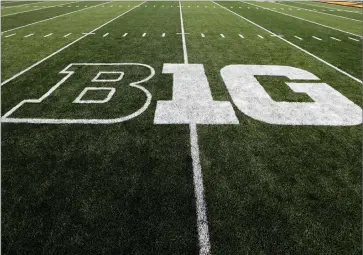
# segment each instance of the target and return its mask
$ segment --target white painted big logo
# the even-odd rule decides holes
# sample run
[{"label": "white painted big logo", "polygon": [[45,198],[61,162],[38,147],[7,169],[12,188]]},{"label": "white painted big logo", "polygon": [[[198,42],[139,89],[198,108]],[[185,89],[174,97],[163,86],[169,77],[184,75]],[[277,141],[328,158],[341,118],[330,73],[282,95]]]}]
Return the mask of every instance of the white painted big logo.
[{"label": "white painted big logo", "polygon": [[[74,123],[87,124],[108,124],[122,122],[136,117],[145,111],[151,102],[151,94],[147,89],[140,85],[152,78],[155,73],[154,69],[148,65],[131,63],[117,64],[93,63],[85,63],[83,64],[71,64],[59,73],[68,74],[39,99],[28,99],[21,102],[13,108],[2,117],[3,122],[47,123],[54,124]],[[294,92],[305,93],[310,96],[313,102],[276,102],[270,97],[255,77],[256,75],[273,76],[284,76],[292,80],[307,80],[316,81],[320,79],[309,72],[297,68],[286,66],[262,65],[229,65],[221,69],[221,75],[236,107],[243,113],[250,117],[270,124],[289,125],[319,125],[342,126],[358,125],[362,123],[362,109],[326,83],[290,82],[286,83]],[[145,102],[133,113],[113,119],[67,119],[31,118],[21,118],[9,117],[15,112],[29,103],[38,104],[58,89],[75,72],[70,68],[78,65],[105,66],[115,66],[115,71],[98,72],[90,82],[104,82],[109,86],[97,87],[85,87],[81,93],[74,99],[73,103],[84,104],[106,104],[111,100],[117,89],[118,82],[122,79],[124,74],[119,67],[128,66],[141,66],[149,69],[150,75],[141,80],[130,83],[129,86],[140,90],[145,94]],[[172,100],[166,101],[158,101],[155,114],[154,124],[239,124],[231,103],[227,101],[217,101],[213,100],[207,78],[202,64],[164,64],[163,73],[173,74],[173,93]],[[107,97],[100,100],[86,100],[82,97],[89,91],[108,91]],[[112,79],[103,79],[101,75],[111,73],[117,75]],[[110,87],[110,83],[115,85]]]}]

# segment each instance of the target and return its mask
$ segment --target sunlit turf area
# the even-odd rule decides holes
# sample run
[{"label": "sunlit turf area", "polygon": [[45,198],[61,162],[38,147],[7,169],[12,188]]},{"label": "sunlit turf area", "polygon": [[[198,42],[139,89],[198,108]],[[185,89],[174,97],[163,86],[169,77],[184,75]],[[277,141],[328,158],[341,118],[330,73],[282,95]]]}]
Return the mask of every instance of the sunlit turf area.
[{"label": "sunlit turf area", "polygon": [[317,2],[163,1],[150,2],[103,1],[3,1],[1,5],[1,118],[2,254],[357,254],[361,253],[361,229],[362,81],[362,9]]}]

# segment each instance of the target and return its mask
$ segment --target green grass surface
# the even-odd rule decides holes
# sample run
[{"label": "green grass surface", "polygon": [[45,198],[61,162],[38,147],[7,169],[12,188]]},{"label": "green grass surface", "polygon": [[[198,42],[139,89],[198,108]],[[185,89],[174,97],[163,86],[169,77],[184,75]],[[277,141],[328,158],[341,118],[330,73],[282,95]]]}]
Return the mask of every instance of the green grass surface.
[{"label": "green grass surface", "polygon": [[[72,63],[143,63],[155,68],[155,76],[143,85],[152,95],[151,105],[141,115],[128,121],[112,125],[2,123],[2,250],[4,254],[199,254],[189,128],[187,124],[153,125],[157,100],[172,100],[173,90],[173,75],[162,73],[163,63],[184,64],[179,2],[146,2],[7,83],[1,89],[2,116],[22,100],[39,98],[65,76],[59,72]],[[232,103],[239,121],[239,125],[197,125],[212,254],[357,254],[361,252],[361,126],[294,126],[274,125],[253,119],[244,114]],[[361,41],[349,40],[347,34],[239,2],[217,2],[228,10],[212,2],[183,2],[182,7],[188,59],[190,64],[203,64],[214,100],[233,102],[220,75],[221,68],[231,64],[292,66],[311,72],[356,104],[363,105],[361,84],[229,11],[230,10],[271,31],[355,77],[361,77]],[[2,37],[2,81],[7,80],[38,61],[142,2],[120,2],[107,4],[5,33]],[[112,118],[132,113],[142,105],[146,95],[126,85],[148,75],[149,71],[146,67],[124,67],[125,75],[112,100],[104,105],[78,105],[72,103],[96,73],[106,68],[95,67],[79,67],[72,77],[40,104],[28,104],[14,113],[15,117],[66,118]],[[259,76],[258,80],[274,101],[312,102],[306,93],[295,93],[284,84],[288,78]],[[47,12],[57,15],[55,7],[18,15],[18,22],[48,16]],[[309,13],[305,19],[326,18],[327,24],[332,22],[329,18],[316,13]],[[10,20],[3,18],[3,26],[14,26]],[[255,2],[257,6],[277,5]],[[319,36],[323,41],[313,40],[310,36]],[[337,42],[329,37],[342,39]]]}]

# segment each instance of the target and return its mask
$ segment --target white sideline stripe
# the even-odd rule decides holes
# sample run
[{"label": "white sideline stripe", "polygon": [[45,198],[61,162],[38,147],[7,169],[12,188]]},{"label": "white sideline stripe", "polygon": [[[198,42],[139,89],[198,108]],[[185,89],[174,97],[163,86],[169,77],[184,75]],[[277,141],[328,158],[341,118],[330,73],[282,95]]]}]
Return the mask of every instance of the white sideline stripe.
[{"label": "white sideline stripe", "polygon": [[239,34],[240,39],[241,38],[243,38],[245,37],[241,34]]},{"label": "white sideline stripe", "polygon": [[124,33],[122,37],[126,37],[128,33]]},{"label": "white sideline stripe", "polygon": [[321,40],[320,41],[323,39],[313,36],[311,37],[317,40]]},{"label": "white sideline stripe", "polygon": [[34,33],[30,33],[32,34],[25,35],[24,38],[26,38],[34,35]]},{"label": "white sideline stripe", "polygon": [[203,33],[201,34],[202,38],[205,38],[205,35]]},{"label": "white sideline stripe", "polygon": [[[329,28],[334,30],[342,32],[348,34],[361,37],[362,36],[352,33],[339,29],[325,25],[316,22],[301,18],[296,16],[281,12],[275,10],[271,10],[271,9],[259,6],[260,7],[266,10],[267,10],[278,13],[284,15],[292,17],[298,19],[314,24]],[[256,6],[255,4],[245,2],[243,3],[251,5]]]},{"label": "white sideline stripe", "polygon": [[[71,4],[69,3],[66,3],[64,4],[55,5],[51,6],[47,6],[43,8],[33,9],[20,12],[13,13],[5,15],[2,15],[2,17],[10,16],[19,14],[28,12],[32,12],[33,11],[45,9],[55,7],[62,6],[67,4]],[[75,3],[76,2],[71,2],[71,3]]]},{"label": "white sideline stripe", "polygon": [[143,32],[142,37],[145,37],[146,35],[146,33],[144,33]]},{"label": "white sideline stripe", "polygon": [[341,40],[334,37],[329,37],[332,39],[337,41],[341,41]]},{"label": "white sideline stripe", "polygon": [[297,36],[293,36],[296,38],[300,40],[304,40],[303,39]]},{"label": "white sideline stripe", "polygon": [[16,35],[14,34],[16,33],[4,36],[5,38],[10,37]]},{"label": "white sideline stripe", "polygon": [[[361,12],[351,11],[339,9],[337,7],[336,11],[337,10],[345,12],[356,13],[362,14]],[[305,3],[299,2],[299,4],[307,5],[309,6],[318,7],[315,5],[313,5]],[[331,11],[333,11],[330,7],[320,6],[319,7],[327,9]]]},{"label": "white sideline stripe", "polygon": [[258,35],[259,38],[264,39],[264,37],[260,35]]},{"label": "white sideline stripe", "polygon": [[5,7],[7,6],[1,7],[1,9],[6,8],[11,8],[20,7],[24,6],[29,7],[28,5],[38,4],[38,2],[34,3],[20,5],[11,6]]},{"label": "white sideline stripe", "polygon": [[67,37],[73,33],[69,33],[65,35],[62,37]]},{"label": "white sideline stripe", "polygon": [[[329,66],[339,72],[362,84],[363,83],[362,80],[357,78],[341,69],[337,67],[322,59],[306,50],[298,46],[293,43],[282,37],[276,37],[283,41],[296,48],[309,55],[313,57],[319,61]],[[237,16],[254,25],[267,32],[271,34],[276,34],[263,27],[244,17],[224,7],[217,3],[212,0],[213,3],[230,12]]]},{"label": "white sideline stripe", "polygon": [[[206,203],[204,197],[203,177],[202,172],[200,160],[200,155],[198,142],[197,127],[195,123],[189,123],[190,133],[190,139],[191,153],[193,169],[193,174],[194,192],[196,200],[197,223],[199,246],[199,255],[209,255],[210,253],[209,229],[208,226],[207,214]],[[182,9],[180,0],[179,0],[180,20],[181,24],[182,40],[183,46],[184,64],[188,64],[188,60],[184,27],[183,20]]]},{"label": "white sideline stripe", "polygon": [[162,37],[165,37],[165,33],[164,34],[163,32]]},{"label": "white sideline stripe", "polygon": [[355,41],[360,41],[358,39],[354,38],[348,37],[349,39]]},{"label": "white sideline stripe", "polygon": [[226,37],[222,34],[219,35],[223,38],[224,38]]},{"label": "white sideline stripe", "polygon": [[[26,27],[39,23],[54,19],[60,17],[71,14],[76,12],[83,11],[87,9],[93,8],[102,4],[98,4],[99,5],[96,5],[89,7],[78,10],[63,14],[59,15],[46,19],[35,22],[22,26],[7,30],[2,32],[2,33],[15,30]],[[103,4],[105,3],[101,3]]]},{"label": "white sideline stripe", "polygon": [[[354,19],[346,17],[333,14],[321,12],[319,11],[308,9],[299,7],[291,6],[291,7],[295,8],[299,8],[304,10],[313,12],[323,14],[337,17],[350,20],[357,22],[361,22],[361,20]],[[276,3],[278,4],[286,6],[290,6],[288,5],[286,5],[281,3]]]},{"label": "white sideline stripe", "polygon": [[109,33],[107,33],[102,36],[105,37],[109,35]]},{"label": "white sideline stripe", "polygon": [[46,35],[43,37],[48,37],[54,34],[52,33],[50,33]]},{"label": "white sideline stripe", "polygon": [[[65,49],[66,49],[77,42],[88,36],[88,34],[87,34],[80,37],[72,42],[61,48],[44,58],[35,63],[27,68],[16,74],[10,78],[1,83],[1,87],[2,86],[13,80],[23,74],[42,63],[48,59],[54,56]],[[146,2],[144,1],[138,5],[117,16],[91,31],[91,32],[95,32],[108,24],[138,7],[142,4]]]}]

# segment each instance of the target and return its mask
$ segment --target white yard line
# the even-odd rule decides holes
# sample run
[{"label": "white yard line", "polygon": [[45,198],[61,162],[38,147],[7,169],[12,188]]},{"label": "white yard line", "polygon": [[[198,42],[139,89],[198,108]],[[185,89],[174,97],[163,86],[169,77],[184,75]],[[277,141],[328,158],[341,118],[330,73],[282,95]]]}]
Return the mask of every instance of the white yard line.
[{"label": "white yard line", "polygon": [[[191,153],[193,169],[193,174],[194,190],[196,201],[197,223],[198,234],[199,244],[199,255],[209,255],[211,251],[209,237],[209,230],[208,225],[206,203],[204,197],[204,193],[203,178],[200,160],[200,156],[198,140],[197,127],[195,123],[189,123],[190,133],[190,139]],[[182,40],[183,46],[184,64],[188,64],[188,58],[186,44],[184,25],[183,20],[182,9],[180,0],[179,0],[179,4]]]},{"label": "white yard line", "polygon": [[311,37],[317,40],[321,40],[320,41],[323,39],[313,36]]},{"label": "white yard line", "polygon": [[128,34],[129,33],[124,33],[122,37],[126,37]]},{"label": "white yard line", "polygon": [[205,36],[202,32],[201,34],[202,38],[205,38]]},{"label": "white yard line", "polygon": [[295,36],[294,37],[300,40],[303,40],[301,37]]},{"label": "white yard line", "polygon": [[[87,9],[93,8],[98,6],[102,4],[98,4],[99,5],[96,5],[89,7],[78,10],[63,14],[59,15],[46,19],[35,22],[22,26],[7,30],[2,32],[3,33],[16,30],[22,28],[26,27],[43,22],[47,21],[60,17],[74,13],[81,11],[83,11]],[[105,3],[101,3],[103,4]]]},{"label": "white yard line", "polygon": [[65,35],[62,37],[67,37],[73,33],[69,33]]},{"label": "white yard line", "polygon": [[337,41],[341,41],[341,40],[334,37],[329,37],[332,39]]},{"label": "white yard line", "polygon": [[352,11],[344,10],[337,8],[328,7],[324,6],[319,6],[305,3],[299,2],[299,4],[301,4],[315,7],[319,7],[331,10],[333,9],[345,12],[353,13],[357,13],[362,14],[361,12]]},{"label": "white yard line", "polygon": [[[2,86],[6,84],[35,67],[52,57],[66,49],[72,45],[88,36],[90,34],[87,34],[80,37],[72,42],[61,48],[44,58],[35,63],[27,68],[16,74],[10,78],[1,83],[1,87]],[[91,31],[91,33],[95,32],[108,24],[119,18],[143,4],[146,2],[143,2],[136,6],[119,15],[103,24]]]},{"label": "white yard line", "polygon": [[146,35],[146,33],[144,33],[143,32],[142,37],[145,37]]},{"label": "white yard line", "polygon": [[[329,13],[323,12],[318,11],[309,9],[296,7],[295,6],[291,6],[290,7],[302,9],[304,10],[313,12],[327,15],[338,17],[344,19],[351,20],[357,22],[363,22],[360,20],[354,19],[346,17],[333,14]],[[289,5],[284,4],[280,3],[278,3],[276,4],[287,6],[289,6]]]},{"label": "white yard line", "polygon": [[30,37],[34,35],[34,33],[30,33],[32,34],[25,35],[24,38]]},{"label": "white yard line", "polygon": [[163,32],[162,37],[165,37],[165,33],[164,34]]},{"label": "white yard line", "polygon": [[355,41],[360,41],[358,39],[354,38],[348,37],[349,39]]},{"label": "white yard line", "polygon": [[4,36],[6,38],[11,37],[15,35],[15,34],[16,33]]},{"label": "white yard line", "polygon": [[259,38],[264,39],[264,37],[260,35],[257,35]]},{"label": "white yard line", "polygon": [[43,37],[48,37],[54,34],[52,33],[50,33],[46,35]]},{"label": "white yard line", "polygon": [[[300,50],[301,51],[311,56],[321,62],[329,66],[337,71],[362,84],[363,83],[362,80],[357,78],[341,69],[337,67],[322,59],[306,50],[298,46],[293,43],[282,37],[275,37]],[[263,27],[244,17],[213,1],[211,1],[215,4],[239,17],[248,22],[271,34],[276,34]]]},{"label": "white yard line", "polygon": [[241,38],[243,38],[245,37],[241,34],[239,34],[240,39]]},{"label": "white yard line", "polygon": [[107,33],[102,36],[105,37],[109,35],[109,33]]},{"label": "white yard line", "polygon": [[[67,4],[71,4],[69,3],[66,3],[62,4],[50,6],[45,7],[41,8],[28,10],[20,12],[13,13],[5,15],[2,15],[2,17],[10,16],[19,14],[23,13],[30,12],[38,10],[46,9],[49,8],[62,6]],[[70,3],[74,3],[76,2],[72,2]]]},{"label": "white yard line", "polygon": [[222,34],[219,35],[223,38],[224,38],[226,37]]},{"label": "white yard line", "polygon": [[[316,22],[301,18],[296,16],[281,12],[267,8],[259,6],[260,7],[266,10],[274,12],[291,17],[308,22],[314,24],[329,28],[334,30],[342,32],[348,34],[361,37],[363,36],[359,35],[349,32],[339,29],[332,27]],[[246,4],[252,5],[254,6],[258,6],[251,3],[243,2]]]},{"label": "white yard line", "polygon": [[40,4],[37,2],[35,3],[25,4],[21,5],[7,6],[9,7],[3,6],[5,7],[1,7],[1,9],[10,8],[20,7],[25,6],[36,4]]}]

